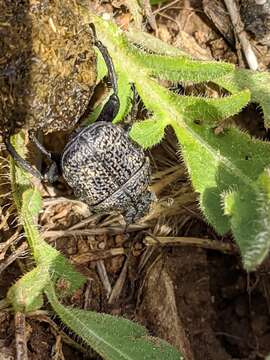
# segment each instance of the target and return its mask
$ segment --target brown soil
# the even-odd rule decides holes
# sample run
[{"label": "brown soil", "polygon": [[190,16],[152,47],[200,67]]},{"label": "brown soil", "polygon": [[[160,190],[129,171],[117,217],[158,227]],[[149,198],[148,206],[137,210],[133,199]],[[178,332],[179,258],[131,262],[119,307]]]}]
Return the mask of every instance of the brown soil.
[{"label": "brown soil", "polygon": [[[69,258],[73,263],[87,278],[87,284],[69,299],[69,303],[77,307],[121,315],[144,324],[152,334],[163,338],[182,351],[186,360],[263,360],[270,352],[270,264],[268,260],[254,273],[248,274],[244,271],[230,235],[220,238],[204,221],[198,207],[196,197],[186,176],[186,171],[178,156],[178,147],[174,135],[169,132],[163,142],[149,153],[153,167],[153,186],[159,198],[159,206],[135,229],[126,233],[118,217],[92,216],[85,205],[62,201],[62,196],[71,197],[71,192],[63,183],[42,188],[45,201],[39,223],[47,240]],[[156,18],[156,30],[151,17],[146,20],[146,30],[167,42],[179,47],[198,58],[225,60],[245,67],[245,61],[230,39],[231,34],[224,35],[210,17],[209,1],[189,0],[166,2],[152,8]],[[75,345],[76,338],[65,329],[56,318],[50,318],[49,313],[31,314],[26,318],[26,337],[29,359],[100,359],[88,349],[83,351],[81,344]],[[14,321],[12,313],[7,309],[0,311],[0,360],[15,359]],[[25,249],[19,257],[2,271],[0,279],[0,296],[4,298],[10,286],[32,266],[30,256],[25,256]],[[157,242],[155,246],[146,245],[146,237],[150,234],[160,236],[181,236],[212,240],[216,249],[208,249],[203,240],[199,246],[162,246]],[[113,14],[118,24],[127,29],[133,19],[124,1],[117,0],[93,4],[97,10]],[[262,126],[261,115],[253,104],[235,121],[254,135],[267,138],[268,134]],[[0,227],[3,242],[11,237],[18,227],[14,213],[8,206],[8,194],[6,199],[1,197],[1,213],[2,225],[7,217],[7,224]],[[259,61],[260,69],[270,69],[270,49],[257,42],[249,35]],[[72,236],[70,228],[86,219],[90,220],[87,224],[81,223],[80,230],[106,229],[107,233],[90,235],[83,234]],[[63,136],[50,134],[44,140],[53,147],[64,144]],[[23,243],[19,239],[7,252],[0,266],[9,258],[14,250]],[[10,191],[9,186],[2,182],[1,195]],[[115,224],[121,230],[114,236],[110,231]],[[112,256],[111,249],[121,249],[122,255]],[[119,278],[124,282],[119,288]],[[66,234],[60,234],[58,230],[64,230]],[[225,20],[221,19],[226,31]],[[49,237],[49,231],[55,231]],[[44,310],[51,310],[44,305]]]}]

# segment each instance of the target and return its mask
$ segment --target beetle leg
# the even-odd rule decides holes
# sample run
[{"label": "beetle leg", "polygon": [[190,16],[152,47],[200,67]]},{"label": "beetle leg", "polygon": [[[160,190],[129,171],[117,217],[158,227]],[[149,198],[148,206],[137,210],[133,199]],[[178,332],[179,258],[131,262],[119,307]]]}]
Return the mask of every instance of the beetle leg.
[{"label": "beetle leg", "polygon": [[109,78],[115,94],[119,93],[118,92],[118,88],[117,79],[113,62],[111,57],[107,49],[99,39],[98,41],[96,34],[95,27],[93,23],[91,23],[90,26],[94,36],[94,45],[98,48],[102,55],[106,64],[108,71]]},{"label": "beetle leg", "polygon": [[42,175],[44,180],[50,183],[55,183],[53,182],[57,181],[60,176],[61,172],[60,167],[60,156],[56,154],[49,152],[40,142],[33,131],[29,131],[29,137],[30,139],[41,152],[43,154],[51,161],[51,163],[48,169]]},{"label": "beetle leg", "polygon": [[116,116],[119,110],[120,105],[118,95],[118,89],[117,78],[113,62],[111,57],[106,47],[102,43],[101,41],[97,39],[94,24],[90,24],[94,37],[94,44],[99,50],[102,55],[107,67],[109,80],[113,89],[113,93],[105,104],[97,120],[98,121],[102,121],[111,122]]},{"label": "beetle leg", "polygon": [[50,183],[52,183],[56,181],[59,177],[60,176],[59,171],[59,167],[57,159],[57,156],[54,156],[54,154],[49,153],[39,142],[33,134],[32,133],[30,137],[34,142],[35,144],[41,152],[48,156],[52,163],[49,167],[49,169],[43,174],[35,168],[30,165],[27,161],[18,154],[16,150],[13,146],[10,141],[10,137],[5,138],[4,140],[7,150],[10,154],[12,157],[21,168],[27,172],[31,173],[32,175],[42,181],[46,180]]},{"label": "beetle leg", "polygon": [[61,171],[59,170],[59,166],[57,162],[55,161],[53,161],[50,165],[49,167],[43,175],[44,180],[48,182],[48,183],[52,183],[56,182],[59,178],[61,174]]},{"label": "beetle leg", "polygon": [[41,152],[43,154],[49,159],[52,160],[52,155],[40,142],[37,138],[34,132],[32,131],[27,132],[29,133],[29,137],[30,139]]},{"label": "beetle leg", "polygon": [[10,141],[10,137],[4,139],[5,144],[8,151],[13,158],[19,166],[27,172],[31,173],[33,176],[41,180],[43,180],[43,176],[42,175],[38,170],[34,168],[24,159],[18,154],[16,150],[13,146]]},{"label": "beetle leg", "polygon": [[116,116],[119,110],[119,105],[120,107],[118,95],[112,94],[104,105],[102,110],[96,121],[112,122],[113,120]]}]

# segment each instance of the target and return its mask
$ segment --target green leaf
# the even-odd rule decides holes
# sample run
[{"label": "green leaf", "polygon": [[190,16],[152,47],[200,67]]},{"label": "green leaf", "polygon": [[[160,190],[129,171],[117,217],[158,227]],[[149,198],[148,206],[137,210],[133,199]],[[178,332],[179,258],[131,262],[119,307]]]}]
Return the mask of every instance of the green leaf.
[{"label": "green leaf", "polygon": [[69,307],[65,307],[59,303],[52,288],[48,288],[46,293],[53,308],[65,325],[71,329],[106,360],[156,360],[184,360],[184,358],[171,346],[166,342],[157,338],[154,338],[148,335],[146,329],[141,326],[126,319],[106,314],[99,314],[95,312],[81,310]]},{"label": "green leaf", "polygon": [[141,49],[145,49],[146,52],[153,52],[153,53],[161,55],[178,56],[189,58],[190,58],[190,55],[185,53],[185,52],[167,43],[148,33],[137,30],[131,29],[131,30],[125,33],[127,37],[127,38],[131,43],[136,45],[136,47],[140,47]]},{"label": "green leaf", "polygon": [[104,105],[109,98],[110,94],[106,97],[106,98],[93,109],[90,114],[84,121],[82,125],[83,126],[87,126],[95,122],[99,116],[104,106]]},{"label": "green leaf", "polygon": [[255,72],[250,70],[242,69],[235,69],[235,71],[231,73],[220,79],[215,79],[213,82],[223,87],[232,93],[238,92],[240,90],[245,89],[249,89],[251,93],[251,101],[260,105],[263,111],[265,127],[268,128],[270,127],[270,84],[270,72]]},{"label": "green leaf", "polygon": [[[183,157],[187,165],[195,190],[200,193],[200,201],[201,207],[207,219],[221,235],[231,229],[242,254],[244,265],[247,270],[253,270],[263,261],[269,249],[270,230],[269,221],[270,208],[269,197],[266,190],[268,183],[262,187],[260,175],[269,164],[270,154],[270,144],[252,138],[236,129],[227,130],[224,134],[217,136],[212,131],[194,123],[188,130],[175,126],[176,133],[181,143]],[[203,165],[207,163],[207,169]]]},{"label": "green leaf", "polygon": [[186,57],[166,56],[153,54],[139,53],[138,51],[138,58],[139,60],[139,55],[144,67],[148,69],[150,74],[158,78],[178,82],[185,82],[190,81],[194,83],[198,83],[221,77],[229,73],[233,72],[234,68],[233,64],[211,61],[198,61],[190,59]]},{"label": "green leaf", "polygon": [[167,0],[150,0],[150,4],[153,5],[161,4],[169,1]]},{"label": "green leaf", "polygon": [[40,209],[36,206],[40,201],[40,193],[35,189],[28,189],[23,193],[22,200],[21,216],[28,242],[32,250],[33,255],[37,264],[43,267],[52,274],[55,282],[60,279],[64,280],[69,284],[68,287],[69,292],[71,293],[80,287],[84,283],[85,279],[82,275],[75,271],[72,265],[67,260],[67,259],[43,240],[36,226],[35,218]]},{"label": "green leaf", "polygon": [[163,139],[165,129],[168,124],[166,121],[160,121],[160,120],[153,117],[153,118],[138,122],[133,125],[131,130],[129,133],[130,137],[145,149],[149,148],[158,143]]},{"label": "green leaf", "polygon": [[226,212],[230,217],[231,226],[242,254],[245,267],[248,271],[255,270],[258,264],[262,263],[269,251],[270,245],[270,177],[269,170],[265,170],[259,177],[255,183],[253,188],[248,186],[241,187],[236,191],[224,196],[224,200]]},{"label": "green leaf", "polygon": [[[29,177],[20,167],[16,166],[16,162],[11,159],[9,163],[10,167],[10,171],[11,185],[13,199],[16,206],[17,210],[21,208],[22,204],[21,205],[22,199],[22,195],[25,190],[31,187],[31,182]],[[11,142],[17,151],[20,156],[24,158],[26,157],[26,152],[25,141],[23,131],[15,136],[11,136]]]},{"label": "green leaf", "polygon": [[117,76],[118,80],[118,94],[120,102],[120,106],[119,111],[116,117],[113,122],[116,123],[122,120],[127,115],[130,110],[133,99],[133,92],[130,84],[128,80],[128,78],[124,72],[118,72]]},{"label": "green leaf", "polygon": [[208,124],[212,126],[216,126],[220,121],[238,113],[247,105],[250,99],[250,94],[249,90],[244,90],[234,94],[230,96],[225,96],[221,98],[212,98],[188,96],[179,96],[175,95],[175,103],[177,103],[179,107],[184,109],[184,116],[188,119],[199,120],[204,122],[204,126]]},{"label": "green leaf", "polygon": [[43,291],[46,286],[50,280],[48,269],[40,266],[34,269],[26,274],[11,287],[8,292],[7,297],[13,308],[16,311],[27,313],[41,308],[43,304]]}]

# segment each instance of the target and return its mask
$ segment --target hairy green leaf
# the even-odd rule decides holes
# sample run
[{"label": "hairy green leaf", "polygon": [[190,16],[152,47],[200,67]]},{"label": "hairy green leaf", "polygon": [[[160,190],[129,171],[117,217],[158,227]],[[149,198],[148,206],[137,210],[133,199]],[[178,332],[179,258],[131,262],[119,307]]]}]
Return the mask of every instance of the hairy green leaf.
[{"label": "hairy green leaf", "polygon": [[249,90],[244,90],[234,94],[230,96],[225,96],[221,98],[208,98],[204,97],[184,96],[179,96],[175,95],[175,103],[177,103],[180,109],[184,109],[184,114],[185,118],[190,119],[199,120],[203,121],[204,125],[208,124],[214,126],[218,125],[220,121],[238,113],[246,106],[250,99],[250,94]]},{"label": "hairy green leaf", "polygon": [[8,292],[7,297],[8,301],[12,304],[14,310],[25,313],[37,310],[41,308],[43,304],[43,292],[45,288],[50,280],[48,269],[41,266],[38,266],[31,271],[26,274],[11,287]]},{"label": "hairy green leaf", "polygon": [[72,265],[67,260],[67,259],[43,240],[37,228],[36,222],[35,220],[40,209],[38,203],[41,205],[40,199],[40,194],[36,188],[32,189],[30,188],[23,193],[22,198],[22,205],[20,212],[26,236],[37,265],[44,267],[51,275],[56,282],[60,279],[67,281],[69,294],[80,287],[84,283],[85,279],[82,275],[75,271]]},{"label": "hairy green leaf", "polygon": [[[224,134],[217,136],[212,131],[194,123],[188,130],[175,126],[176,133],[181,143],[183,157],[187,165],[195,190],[200,193],[200,203],[203,211],[209,221],[219,233],[223,234],[231,229],[242,253],[244,265],[247,270],[254,270],[264,259],[269,249],[270,228],[267,213],[270,207],[269,197],[263,195],[263,188],[260,190],[258,177],[269,164],[270,144],[253,139],[236,129],[227,130]],[[207,163],[207,168],[203,165]]]},{"label": "hairy green leaf", "polygon": [[150,0],[150,4],[153,5],[161,4],[161,3],[169,1],[167,0]]},{"label": "hairy green leaf", "polygon": [[242,69],[235,69],[235,71],[231,73],[220,79],[215,79],[213,82],[223,87],[232,93],[238,92],[240,90],[245,89],[249,89],[251,93],[251,101],[260,105],[263,111],[265,127],[268,128],[270,127],[270,76],[269,72],[255,72],[250,70]]},{"label": "hairy green leaf", "polygon": [[224,196],[225,212],[229,215],[231,224],[232,230],[236,238],[242,254],[245,267],[248,270],[255,270],[257,265],[261,263],[268,254],[270,246],[270,176],[269,169],[266,169],[254,183],[254,187],[248,186],[243,186],[232,192]]},{"label": "hairy green leaf", "polygon": [[117,76],[118,78],[118,94],[120,102],[120,106],[119,111],[115,119],[114,118],[114,123],[116,123],[122,120],[127,115],[130,110],[133,99],[133,92],[131,86],[125,73],[123,72],[118,72]]},{"label": "hairy green leaf", "polygon": [[174,348],[164,341],[157,338],[154,338],[148,335],[146,329],[139,325],[126,319],[106,314],[99,314],[95,312],[82,310],[64,306],[60,304],[55,295],[52,288],[48,288],[46,293],[53,308],[63,322],[106,360],[159,360],[185,360]]},{"label": "hairy green leaf", "polygon": [[132,29],[126,33],[127,39],[133,44],[134,44],[147,52],[151,51],[152,52],[161,55],[175,56],[179,56],[189,58],[191,57],[183,51],[167,43],[148,33]]},{"label": "hairy green leaf", "polygon": [[[270,80],[270,76],[269,72],[257,72],[250,70],[237,68],[233,71],[229,71],[224,77],[218,78],[209,78],[205,81],[210,81],[215,83],[228,90],[233,94],[240,91],[240,90],[249,89],[251,93],[251,102],[257,103],[262,109],[264,115],[265,127],[270,128],[270,104],[269,100],[270,96],[270,88],[269,84]],[[135,31],[127,33],[128,39],[142,47],[145,51],[149,50],[160,55],[166,55],[170,56],[170,62],[174,63],[173,59],[181,58],[190,58],[190,56],[182,51],[146,33],[136,32]],[[170,79],[170,75],[168,75],[168,69],[164,68],[160,76],[162,78]],[[154,58],[150,56],[150,63],[147,67],[153,65],[154,69],[158,69],[160,64],[152,64]],[[158,71],[154,70],[154,73],[158,75]],[[163,62],[161,66],[165,67]],[[175,80],[172,76],[171,80]],[[176,79],[178,76],[176,73]],[[177,80],[181,82],[181,79]]]},{"label": "hairy green leaf", "polygon": [[164,135],[164,131],[167,125],[166,121],[160,121],[160,119],[157,119],[153,117],[153,118],[138,122],[133,125],[131,130],[129,134],[132,139],[138,143],[144,148],[146,149],[151,147],[161,141]]},{"label": "hairy green leaf", "polygon": [[212,61],[200,61],[189,59],[186,57],[166,56],[153,54],[139,53],[138,51],[138,58],[143,63],[144,67],[148,69],[150,74],[158,78],[169,80],[176,82],[185,82],[190,81],[194,83],[198,83],[221,77],[233,71],[234,67],[232,64]]}]

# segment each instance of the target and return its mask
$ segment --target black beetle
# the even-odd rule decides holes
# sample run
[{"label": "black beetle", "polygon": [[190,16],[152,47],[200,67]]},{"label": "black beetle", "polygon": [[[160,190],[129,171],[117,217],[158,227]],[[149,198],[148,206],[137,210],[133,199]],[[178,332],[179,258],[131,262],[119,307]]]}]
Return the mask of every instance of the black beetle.
[{"label": "black beetle", "polygon": [[101,52],[107,64],[109,76],[113,89],[113,93],[104,107],[96,122],[78,131],[71,140],[65,147],[61,157],[61,171],[64,178],[74,191],[75,195],[88,205],[95,212],[100,212],[115,211],[120,213],[124,216],[126,223],[131,223],[139,219],[147,213],[151,204],[155,198],[154,194],[148,190],[151,175],[149,159],[145,155],[142,149],[132,142],[125,130],[118,125],[114,125],[111,123],[117,114],[119,109],[119,101],[117,93],[117,80],[113,64],[111,58],[106,49],[100,41],[96,40],[95,44]]}]

